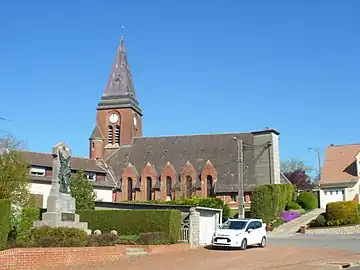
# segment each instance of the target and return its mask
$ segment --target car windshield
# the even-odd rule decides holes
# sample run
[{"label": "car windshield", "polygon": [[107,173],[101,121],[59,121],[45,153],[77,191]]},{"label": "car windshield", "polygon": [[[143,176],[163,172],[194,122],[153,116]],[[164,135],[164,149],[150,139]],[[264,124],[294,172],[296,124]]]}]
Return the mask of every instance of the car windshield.
[{"label": "car windshield", "polygon": [[240,230],[244,229],[247,223],[247,221],[243,221],[239,220],[240,221],[228,221],[223,224],[220,228],[221,229],[227,229]]}]

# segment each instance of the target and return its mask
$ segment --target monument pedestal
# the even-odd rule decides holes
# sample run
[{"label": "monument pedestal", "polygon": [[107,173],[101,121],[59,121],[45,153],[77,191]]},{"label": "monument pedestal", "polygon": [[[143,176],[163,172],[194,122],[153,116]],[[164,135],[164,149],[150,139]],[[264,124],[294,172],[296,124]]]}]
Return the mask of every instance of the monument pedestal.
[{"label": "monument pedestal", "polygon": [[33,223],[34,227],[42,227],[46,226],[54,228],[65,227],[72,228],[76,228],[85,230],[89,234],[91,234],[91,230],[88,230],[88,222],[80,222],[79,215],[75,213],[75,199],[69,194],[59,193],[55,194],[51,194],[48,198],[48,205],[47,212],[42,214],[42,220],[36,221]]}]

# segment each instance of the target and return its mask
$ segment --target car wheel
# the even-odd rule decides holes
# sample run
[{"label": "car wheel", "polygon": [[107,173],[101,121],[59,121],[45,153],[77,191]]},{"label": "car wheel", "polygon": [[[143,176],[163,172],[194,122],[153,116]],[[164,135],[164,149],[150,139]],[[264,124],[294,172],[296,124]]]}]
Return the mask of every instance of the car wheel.
[{"label": "car wheel", "polygon": [[247,247],[247,240],[245,239],[243,239],[241,243],[240,250],[245,250]]},{"label": "car wheel", "polygon": [[264,248],[266,245],[266,237],[263,237],[259,246],[262,248]]}]

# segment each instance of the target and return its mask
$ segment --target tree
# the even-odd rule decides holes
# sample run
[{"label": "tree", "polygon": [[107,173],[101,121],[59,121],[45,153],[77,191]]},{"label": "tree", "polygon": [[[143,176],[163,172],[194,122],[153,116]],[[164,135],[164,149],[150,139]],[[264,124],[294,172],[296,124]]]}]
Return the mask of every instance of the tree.
[{"label": "tree", "polygon": [[28,177],[29,165],[27,161],[23,160],[19,151],[15,150],[11,150],[4,152],[0,153],[0,199],[10,199],[13,205],[24,206],[29,204],[31,198],[28,187]]},{"label": "tree", "polygon": [[282,163],[281,166],[281,171],[287,178],[292,184],[296,185],[297,189],[300,190],[312,190],[314,186],[310,176],[310,172],[313,171],[311,167],[305,165],[303,161],[299,161],[295,159],[292,159],[287,162]]},{"label": "tree", "polygon": [[23,141],[16,139],[17,138],[13,135],[8,133],[6,136],[1,136],[0,139],[0,153],[2,152],[1,149],[16,150],[26,150],[26,143]]},{"label": "tree", "polygon": [[71,178],[70,183],[70,191],[71,195],[76,201],[76,209],[79,210],[93,210],[95,207],[95,202],[96,198],[94,190],[93,185],[88,181],[86,173],[81,170],[76,173],[74,177]]}]

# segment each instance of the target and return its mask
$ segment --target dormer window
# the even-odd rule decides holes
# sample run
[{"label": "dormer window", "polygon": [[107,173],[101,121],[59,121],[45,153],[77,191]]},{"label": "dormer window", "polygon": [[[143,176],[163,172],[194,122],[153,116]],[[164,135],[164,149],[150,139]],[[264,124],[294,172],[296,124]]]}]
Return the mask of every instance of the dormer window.
[{"label": "dormer window", "polygon": [[87,179],[90,181],[96,181],[96,174],[94,173],[87,173]]},{"label": "dormer window", "polygon": [[45,176],[45,172],[46,172],[45,168],[37,167],[31,167],[29,172],[31,176],[32,175],[41,176]]}]

